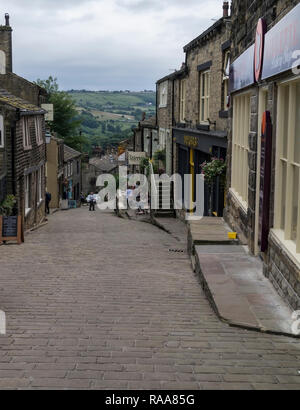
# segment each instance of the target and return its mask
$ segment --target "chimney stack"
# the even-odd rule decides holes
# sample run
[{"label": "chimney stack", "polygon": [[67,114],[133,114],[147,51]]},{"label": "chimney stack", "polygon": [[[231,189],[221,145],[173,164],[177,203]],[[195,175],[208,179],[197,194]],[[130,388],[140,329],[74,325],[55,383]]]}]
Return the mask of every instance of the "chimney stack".
[{"label": "chimney stack", "polygon": [[224,18],[228,18],[229,16],[229,1],[224,1],[223,4],[223,16]]},{"label": "chimney stack", "polygon": [[9,15],[7,12],[5,15],[5,25],[0,25],[0,49],[1,53],[0,57],[1,59],[0,63],[1,69],[1,74],[11,73],[12,71],[12,29],[10,26]]}]

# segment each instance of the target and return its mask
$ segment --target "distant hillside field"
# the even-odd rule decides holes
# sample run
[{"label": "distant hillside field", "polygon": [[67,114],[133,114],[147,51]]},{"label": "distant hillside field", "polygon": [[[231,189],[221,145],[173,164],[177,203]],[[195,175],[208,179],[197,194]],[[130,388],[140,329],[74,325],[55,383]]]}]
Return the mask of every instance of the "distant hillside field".
[{"label": "distant hillside field", "polygon": [[126,139],[132,135],[132,130],[142,118],[143,112],[146,112],[147,117],[155,115],[156,99],[156,93],[152,91],[136,92],[122,91],[118,92],[102,91],[94,92],[82,90],[72,90],[68,92],[75,101],[78,112],[78,116],[82,122],[81,128],[83,135],[87,137],[88,142],[84,151],[91,151],[93,145],[99,145],[105,148],[111,145],[115,145],[120,141]]}]

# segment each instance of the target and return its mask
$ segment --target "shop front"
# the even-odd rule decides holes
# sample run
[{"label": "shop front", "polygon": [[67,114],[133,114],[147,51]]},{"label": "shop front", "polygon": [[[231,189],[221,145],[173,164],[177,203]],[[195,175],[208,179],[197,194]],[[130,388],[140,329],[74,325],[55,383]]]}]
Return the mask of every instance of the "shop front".
[{"label": "shop front", "polygon": [[299,67],[300,61],[300,3],[268,31],[265,20],[260,19],[257,25],[255,44],[245,51],[231,66],[230,75],[232,108],[231,161],[230,187],[227,200],[226,219],[241,236],[245,238],[251,251],[263,258],[265,275],[269,278],[279,293],[293,309],[299,309],[300,305],[300,71]]},{"label": "shop front", "polygon": [[[198,189],[201,189],[197,185],[197,175],[202,174],[202,164],[205,162],[210,162],[212,158],[226,158],[227,142],[227,136],[226,132],[216,131],[203,131],[183,129],[179,129],[173,128],[173,141],[177,144],[178,154],[178,160],[177,173],[181,175],[183,187],[182,192],[184,197],[184,191],[189,192],[190,204],[196,201]],[[224,188],[220,182],[219,178],[216,178],[213,184],[211,194],[208,185],[205,183],[204,192],[204,216],[222,216],[224,207]],[[185,186],[185,175],[190,175],[190,187]],[[187,210],[193,211],[192,207],[186,207]],[[212,201],[210,203],[210,194],[212,197]]]}]

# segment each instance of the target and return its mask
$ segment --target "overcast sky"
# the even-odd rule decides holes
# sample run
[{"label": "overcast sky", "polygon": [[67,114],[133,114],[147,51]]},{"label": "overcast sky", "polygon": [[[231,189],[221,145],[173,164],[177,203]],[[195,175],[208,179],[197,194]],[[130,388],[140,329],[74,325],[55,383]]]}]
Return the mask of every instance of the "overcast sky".
[{"label": "overcast sky", "polygon": [[0,9],[3,13],[1,24],[4,24],[4,12],[10,13],[10,23],[13,29],[13,68],[14,72],[32,81],[38,78],[44,79],[51,75],[57,77],[61,89],[120,90],[127,89],[134,90],[155,89],[155,82],[160,78],[171,73],[175,68],[179,69],[184,59],[183,46],[196,37],[213,23],[212,19],[221,18],[223,0],[12,0],[6,1],[0,0]]}]

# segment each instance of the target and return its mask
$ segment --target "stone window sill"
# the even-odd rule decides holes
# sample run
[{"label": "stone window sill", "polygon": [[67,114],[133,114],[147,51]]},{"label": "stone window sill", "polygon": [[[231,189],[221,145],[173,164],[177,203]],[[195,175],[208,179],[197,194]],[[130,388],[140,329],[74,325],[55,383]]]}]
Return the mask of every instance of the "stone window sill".
[{"label": "stone window sill", "polygon": [[[300,253],[296,253],[296,243],[291,240],[286,240],[284,237],[284,232],[283,230],[275,229],[271,229],[270,234],[271,238],[281,247],[284,248],[285,251],[287,255],[299,269],[299,273],[300,271]],[[299,274],[299,281],[300,279],[300,272]]]},{"label": "stone window sill", "polygon": [[242,199],[238,193],[231,187],[229,190],[229,191],[232,195],[234,199],[242,209],[245,214],[247,215],[248,211],[248,203]]}]

